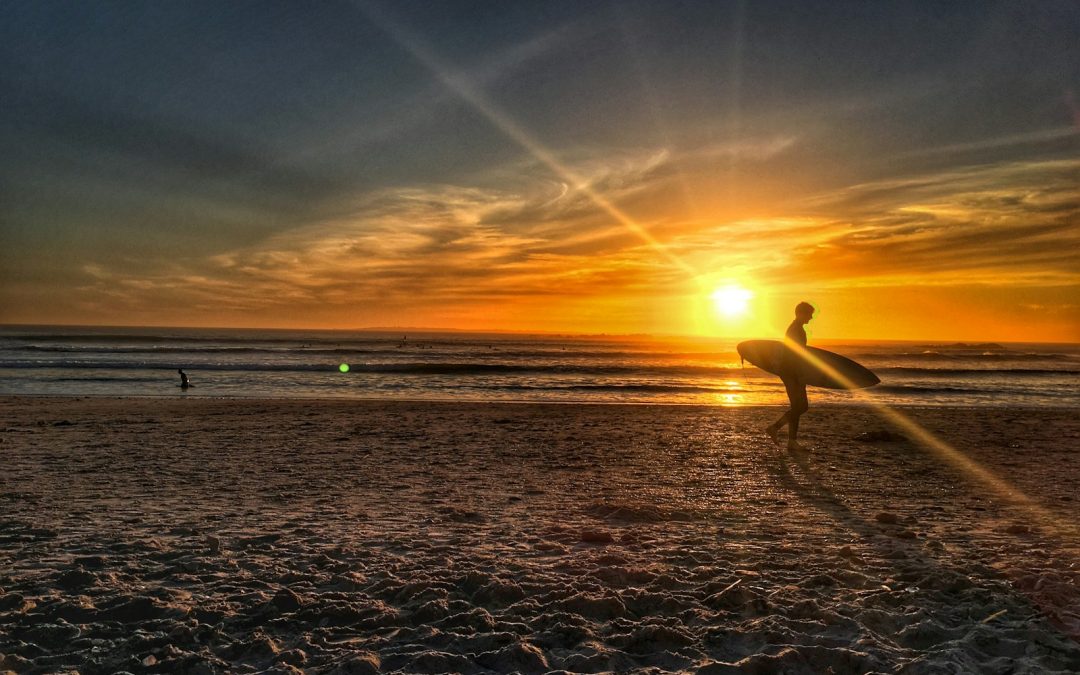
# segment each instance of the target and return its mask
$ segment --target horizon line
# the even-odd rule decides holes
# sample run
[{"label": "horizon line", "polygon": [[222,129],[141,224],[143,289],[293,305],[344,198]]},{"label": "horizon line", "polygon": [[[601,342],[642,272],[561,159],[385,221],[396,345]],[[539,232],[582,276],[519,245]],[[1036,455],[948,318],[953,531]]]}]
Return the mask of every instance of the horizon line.
[{"label": "horizon line", "polygon": [[[580,338],[642,338],[659,339],[730,340],[771,339],[767,337],[747,335],[738,337],[715,335],[672,334],[639,332],[635,333],[600,332],[596,333],[579,333],[560,331],[502,329],[480,329],[442,328],[415,326],[378,326],[351,328],[209,326],[185,326],[154,324],[88,324],[12,323],[0,322],[0,329],[39,328],[66,329],[102,329],[147,330],[152,329],[202,331],[217,330],[236,331],[313,332],[342,333],[399,333],[436,334],[445,333],[483,335],[511,335]],[[979,339],[958,337],[936,338],[931,337],[906,339],[853,337],[829,337],[817,339],[824,342],[854,341],[858,342],[907,343],[933,342],[940,343],[967,343],[981,345],[998,343],[1015,344],[1080,345],[1080,341],[1056,341],[993,339]]]}]

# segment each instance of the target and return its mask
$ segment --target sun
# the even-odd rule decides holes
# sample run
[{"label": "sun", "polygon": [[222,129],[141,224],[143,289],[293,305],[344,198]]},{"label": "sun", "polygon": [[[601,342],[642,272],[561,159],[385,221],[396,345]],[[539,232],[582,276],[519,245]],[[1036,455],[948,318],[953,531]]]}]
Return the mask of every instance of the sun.
[{"label": "sun", "polygon": [[718,312],[726,317],[733,318],[746,314],[749,306],[749,302],[753,296],[753,292],[740,286],[731,285],[716,289],[711,295],[715,307]]}]

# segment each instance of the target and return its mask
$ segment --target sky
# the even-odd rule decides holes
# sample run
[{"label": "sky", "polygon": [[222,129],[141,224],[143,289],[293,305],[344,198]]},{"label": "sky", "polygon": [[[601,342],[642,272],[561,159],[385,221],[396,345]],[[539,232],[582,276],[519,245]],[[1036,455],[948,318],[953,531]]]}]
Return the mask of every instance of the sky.
[{"label": "sky", "polygon": [[810,329],[817,338],[1080,341],[1080,4],[1073,2],[526,2],[329,0],[325,2],[40,2],[0,4],[0,323],[335,328],[409,327],[578,333],[636,333],[768,337],[784,330],[796,302],[807,300],[819,309]]}]

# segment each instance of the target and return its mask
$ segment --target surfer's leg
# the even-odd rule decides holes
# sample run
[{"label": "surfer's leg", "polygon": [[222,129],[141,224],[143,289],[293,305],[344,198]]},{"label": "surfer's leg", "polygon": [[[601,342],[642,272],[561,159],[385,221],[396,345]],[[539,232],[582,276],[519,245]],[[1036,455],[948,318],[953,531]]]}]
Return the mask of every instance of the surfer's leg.
[{"label": "surfer's leg", "polygon": [[793,396],[793,391],[798,388],[798,383],[782,377],[782,380],[788,395],[790,407],[780,418],[766,429],[767,433],[774,443],[780,444],[779,433],[782,428],[792,422],[796,405],[796,400]]},{"label": "surfer's leg", "polygon": [[780,442],[779,433],[782,428],[789,423],[791,416],[791,410],[788,410],[776,421],[767,427],[766,432],[767,434],[773,442],[779,444]]},{"label": "surfer's leg", "polygon": [[788,449],[803,449],[797,442],[797,437],[799,426],[800,418],[808,409],[808,401],[805,386],[800,383],[785,384],[792,406],[789,412],[788,443]]},{"label": "surfer's leg", "polygon": [[788,443],[789,447],[797,444],[797,437],[799,426],[800,416],[796,415],[793,415],[790,421],[788,429]]},{"label": "surfer's leg", "polygon": [[777,421],[767,427],[766,432],[767,434],[773,442],[779,444],[779,433],[781,428],[788,423],[789,412],[785,412]]}]

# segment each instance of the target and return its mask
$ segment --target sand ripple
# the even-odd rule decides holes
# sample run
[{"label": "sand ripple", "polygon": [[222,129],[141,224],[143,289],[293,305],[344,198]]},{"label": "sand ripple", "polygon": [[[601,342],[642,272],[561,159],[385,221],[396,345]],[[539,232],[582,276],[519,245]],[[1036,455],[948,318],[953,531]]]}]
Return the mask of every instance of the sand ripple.
[{"label": "sand ripple", "polygon": [[[1077,539],[982,490],[903,438],[867,447],[858,436],[881,425],[867,410],[815,408],[805,425],[818,450],[801,458],[777,451],[755,432],[775,410],[714,410],[694,407],[481,405],[334,402],[8,400],[0,408],[0,445],[7,463],[0,486],[0,670],[27,672],[521,673],[572,672],[809,673],[1080,672]],[[1065,521],[1075,521],[1079,456],[1062,450],[1060,438],[1078,438],[1073,415],[1043,411],[1030,424],[1002,418],[1012,413],[925,411],[919,417]]]}]

